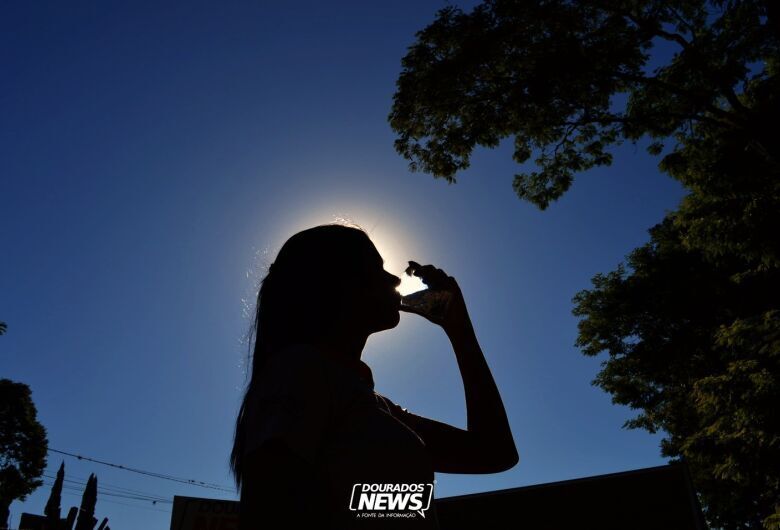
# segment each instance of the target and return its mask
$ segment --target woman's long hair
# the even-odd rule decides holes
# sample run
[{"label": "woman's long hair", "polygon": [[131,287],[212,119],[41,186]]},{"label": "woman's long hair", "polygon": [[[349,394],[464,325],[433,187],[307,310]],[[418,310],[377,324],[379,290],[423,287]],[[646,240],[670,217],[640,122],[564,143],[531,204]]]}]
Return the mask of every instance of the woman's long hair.
[{"label": "woman's long hair", "polygon": [[260,379],[260,375],[269,357],[289,344],[313,342],[325,336],[341,315],[339,303],[340,298],[355,285],[356,278],[361,272],[361,258],[373,244],[362,228],[340,224],[326,224],[307,229],[295,234],[285,242],[261,283],[258,292],[254,319],[250,331],[250,342],[254,338],[251,375],[236,421],[233,447],[230,458],[230,466],[239,492],[243,481],[243,466],[245,414],[248,401]]}]

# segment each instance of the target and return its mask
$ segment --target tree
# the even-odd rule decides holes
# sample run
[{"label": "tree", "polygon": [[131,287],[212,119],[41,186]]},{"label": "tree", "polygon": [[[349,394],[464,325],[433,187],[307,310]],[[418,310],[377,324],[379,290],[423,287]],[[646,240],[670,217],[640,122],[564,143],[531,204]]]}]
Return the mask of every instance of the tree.
[{"label": "tree", "polygon": [[60,509],[62,489],[64,482],[64,461],[63,461],[57,473],[56,478],[51,490],[49,498],[45,507],[44,512],[47,522],[47,526],[56,529],[61,520],[61,507]]},{"label": "tree", "polygon": [[31,398],[30,388],[25,384],[5,379],[0,379],[0,528],[6,528],[10,504],[15,500],[25,501],[26,497],[42,484],[41,476],[46,465],[46,457],[48,446],[45,429],[37,420],[37,410]]},{"label": "tree", "polygon": [[669,217],[651,229],[651,242],[631,252],[627,259],[630,272],[621,264],[616,271],[595,276],[592,290],[582,290],[575,297],[575,315],[582,316],[577,343],[586,355],[594,356],[605,350],[610,356],[593,382],[612,395],[612,402],[643,411],[623,426],[669,433],[661,442],[662,455],[669,457],[685,456],[705,505],[711,526],[721,528],[756,528],[772,513],[780,495],[780,418],[775,411],[780,398],[780,314],[775,293],[780,292],[780,277],[774,275],[773,285],[753,279],[735,283],[731,275],[741,267],[737,260],[730,266],[714,265],[702,254],[685,249],[673,218]]},{"label": "tree", "polygon": [[94,515],[97,498],[97,478],[95,474],[90,474],[83,495],[78,517],[76,521],[75,530],[92,530],[97,521]]},{"label": "tree", "polygon": [[[454,183],[456,171],[467,168],[475,146],[496,147],[503,138],[514,138],[514,160],[521,165],[534,157],[535,169],[515,175],[513,186],[519,197],[545,210],[569,188],[576,173],[612,162],[611,146],[649,137],[649,153],[659,156],[659,167],[689,190],[678,209],[650,230],[651,242],[633,251],[616,271],[593,278],[593,289],[576,293],[574,313],[581,318],[577,343],[586,355],[608,354],[594,383],[613,395],[613,401],[642,411],[626,427],[665,431],[662,454],[687,458],[711,524],[725,528],[754,528],[780,519],[775,503],[780,499],[780,427],[770,408],[780,393],[778,354],[780,262],[780,136],[773,131],[780,120],[780,5],[770,0],[659,1],[637,0],[486,0],[468,14],[453,6],[440,10],[434,22],[421,31],[403,59],[389,122],[398,135],[394,146],[410,163],[410,167]],[[653,47],[662,42],[677,49],[669,61],[651,70],[648,65]]]}]

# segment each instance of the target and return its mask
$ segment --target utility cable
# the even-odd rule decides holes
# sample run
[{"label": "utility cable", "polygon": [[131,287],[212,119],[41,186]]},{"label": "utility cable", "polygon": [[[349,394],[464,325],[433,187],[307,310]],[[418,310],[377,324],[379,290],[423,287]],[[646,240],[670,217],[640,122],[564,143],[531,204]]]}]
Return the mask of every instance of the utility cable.
[{"label": "utility cable", "polygon": [[55,449],[49,448],[48,451],[74,457],[80,460],[85,460],[112,467],[152,477],[195,486],[233,493],[235,493],[235,490],[221,485],[192,479],[187,479],[159,473],[137,469],[126,466],[103,461],[84,456],[71,453]]}]

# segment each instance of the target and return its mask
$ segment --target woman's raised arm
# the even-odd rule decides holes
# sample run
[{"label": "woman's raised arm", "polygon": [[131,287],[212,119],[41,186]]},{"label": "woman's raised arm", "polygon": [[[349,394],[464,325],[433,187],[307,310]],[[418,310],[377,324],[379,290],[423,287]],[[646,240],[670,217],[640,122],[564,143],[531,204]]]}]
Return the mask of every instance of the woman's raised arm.
[{"label": "woman's raised arm", "polygon": [[467,414],[467,430],[412,414],[406,418],[410,425],[424,440],[434,461],[435,471],[454,473],[490,473],[504,471],[518,464],[519,458],[501,397],[478,341],[469,316],[462,293],[455,279],[432,265],[421,266],[414,262],[410,262],[415,273],[431,288],[447,290],[453,295],[442,320],[433,319],[426,315],[422,315],[432,322],[441,326],[452,344],[464,385]]}]

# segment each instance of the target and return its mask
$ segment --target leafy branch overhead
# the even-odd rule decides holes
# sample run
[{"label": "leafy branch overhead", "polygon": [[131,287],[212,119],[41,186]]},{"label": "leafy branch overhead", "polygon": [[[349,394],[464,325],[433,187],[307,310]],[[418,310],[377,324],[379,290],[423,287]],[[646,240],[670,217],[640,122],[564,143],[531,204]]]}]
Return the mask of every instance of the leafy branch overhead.
[{"label": "leafy branch overhead", "polygon": [[[534,156],[535,169],[515,174],[513,186],[518,196],[544,209],[568,190],[576,173],[611,163],[610,146],[647,136],[656,139],[647,149],[658,156],[671,141],[671,155],[698,137],[697,126],[743,131],[747,148],[766,155],[772,142],[765,118],[755,106],[757,96],[777,86],[777,15],[771,2],[642,1],[600,0],[572,1],[485,1],[468,14],[453,5],[439,11],[434,22],[420,32],[403,60],[389,121],[397,136],[394,148],[410,162],[410,169],[455,182],[456,171],[467,168],[475,146],[496,147],[503,138],[514,137],[514,160],[521,165]],[[648,72],[651,49],[664,40],[677,50],[668,62]],[[753,67],[763,60],[763,68]]]}]

